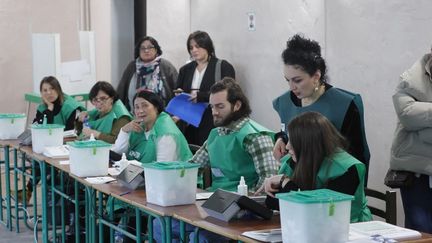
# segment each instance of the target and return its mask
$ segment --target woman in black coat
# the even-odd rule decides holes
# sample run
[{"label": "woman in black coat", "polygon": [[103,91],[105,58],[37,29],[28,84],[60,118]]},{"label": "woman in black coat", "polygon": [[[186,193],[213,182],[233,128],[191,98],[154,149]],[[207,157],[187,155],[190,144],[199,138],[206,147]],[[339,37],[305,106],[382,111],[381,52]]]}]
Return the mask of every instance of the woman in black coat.
[{"label": "woman in black coat", "polygon": [[[235,72],[233,66],[225,60],[218,59],[215,54],[215,50],[211,38],[206,32],[200,31],[196,31],[189,35],[187,42],[188,51],[193,61],[185,65],[180,69],[177,84],[177,88],[176,92],[183,92],[190,93],[192,102],[209,102],[210,88],[215,82],[220,80],[225,77],[230,77],[235,78]],[[202,145],[207,138],[212,128],[214,128],[211,110],[212,109],[208,108],[204,112],[202,120],[198,128],[191,125],[185,125],[183,130],[189,144],[193,144]]]}]

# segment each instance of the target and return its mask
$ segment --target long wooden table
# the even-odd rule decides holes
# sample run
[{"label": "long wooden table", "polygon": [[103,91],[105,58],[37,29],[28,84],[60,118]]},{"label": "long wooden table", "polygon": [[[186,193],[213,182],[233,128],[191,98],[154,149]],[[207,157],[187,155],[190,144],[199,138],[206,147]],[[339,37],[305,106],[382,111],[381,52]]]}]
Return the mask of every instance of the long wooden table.
[{"label": "long wooden table", "polygon": [[[70,174],[69,165],[61,165],[58,159],[52,159],[33,152],[29,146],[19,146],[15,141],[0,141],[0,146],[7,147],[9,152],[9,147],[19,150],[34,160],[38,161],[41,167],[42,193],[42,214],[44,219],[42,223],[43,233],[43,242],[48,242],[47,204],[47,193],[48,183],[46,177],[48,169],[57,170],[70,175],[76,182],[82,185],[86,188],[86,227],[87,233],[86,242],[93,242],[97,239],[95,233],[98,225],[100,234],[102,218],[98,217],[102,214],[95,209],[101,210],[103,201],[101,195],[105,195],[112,197],[125,203],[136,209],[137,225],[137,229],[136,239],[141,240],[139,229],[139,219],[143,213],[154,218],[159,218],[164,225],[165,237],[164,242],[171,242],[171,218],[179,220],[183,222],[241,242],[255,242],[257,241],[241,235],[245,231],[280,228],[280,221],[278,215],[269,220],[262,220],[258,219],[250,220],[234,220],[230,222],[225,222],[209,217],[201,206],[204,201],[198,201],[193,204],[180,206],[164,207],[151,204],[146,202],[146,195],[143,190],[131,191],[116,182],[112,183],[97,185],[89,183],[80,177]],[[417,240],[407,241],[407,243],[421,243],[432,242],[432,235],[428,234],[422,234],[422,238]],[[7,192],[9,197],[9,201],[2,198],[2,206],[5,200],[8,214],[6,224],[11,225],[10,212],[10,192]],[[53,182],[51,180],[52,193],[62,195],[62,191],[57,191]],[[79,203],[75,207],[76,216],[78,217],[78,211]],[[99,194],[97,201],[95,193]],[[118,227],[113,226],[113,229],[118,230]],[[151,224],[149,224],[150,230],[151,232]],[[79,242],[79,238],[75,241]]]}]

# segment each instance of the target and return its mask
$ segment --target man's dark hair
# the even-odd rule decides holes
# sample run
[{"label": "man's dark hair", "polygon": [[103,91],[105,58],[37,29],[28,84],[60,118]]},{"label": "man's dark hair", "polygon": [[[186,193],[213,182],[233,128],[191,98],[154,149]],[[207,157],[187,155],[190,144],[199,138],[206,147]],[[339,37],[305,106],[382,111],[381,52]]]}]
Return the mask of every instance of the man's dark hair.
[{"label": "man's dark hair", "polygon": [[243,92],[240,86],[234,79],[229,77],[226,77],[221,80],[215,83],[210,89],[210,93],[213,94],[226,90],[227,92],[227,99],[230,104],[234,106],[237,101],[241,101],[241,106],[239,110],[233,113],[231,119],[234,121],[239,119],[245,117],[249,116],[251,114],[251,110],[248,99]]}]

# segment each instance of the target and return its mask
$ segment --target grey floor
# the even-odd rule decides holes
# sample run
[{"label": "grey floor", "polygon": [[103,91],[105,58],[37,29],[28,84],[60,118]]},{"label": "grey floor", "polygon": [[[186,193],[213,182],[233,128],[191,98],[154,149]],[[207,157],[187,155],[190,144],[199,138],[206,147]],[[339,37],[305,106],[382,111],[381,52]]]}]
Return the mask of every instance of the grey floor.
[{"label": "grey floor", "polygon": [[[12,221],[13,227],[11,232],[4,224],[0,224],[0,243],[9,243],[13,242],[20,243],[34,242],[34,234],[33,229],[29,229],[29,228],[25,226],[23,220],[20,220],[20,224],[19,229],[20,233],[16,233],[16,229],[15,224],[16,222],[14,218]],[[2,190],[2,196],[5,197],[5,173],[4,166],[3,163],[0,167],[1,172],[0,174]],[[13,173],[10,174],[11,184],[12,189],[13,187]],[[4,220],[6,217],[6,211],[7,210],[3,209],[3,214]],[[38,231],[39,237],[39,242],[42,242],[40,231]],[[12,198],[12,206],[14,206],[15,202]],[[29,226],[34,226],[30,221]],[[12,208],[12,213],[14,213],[14,208]],[[5,201],[2,205],[5,207]]]}]

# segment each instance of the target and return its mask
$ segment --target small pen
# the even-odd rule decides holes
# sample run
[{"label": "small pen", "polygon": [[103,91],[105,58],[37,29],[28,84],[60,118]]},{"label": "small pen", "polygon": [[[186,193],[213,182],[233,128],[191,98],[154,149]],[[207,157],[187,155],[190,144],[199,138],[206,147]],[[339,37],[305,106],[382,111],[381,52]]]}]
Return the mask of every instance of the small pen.
[{"label": "small pen", "polygon": [[119,197],[120,196],[122,196],[130,193],[132,191],[125,191],[127,192],[120,193]]}]

